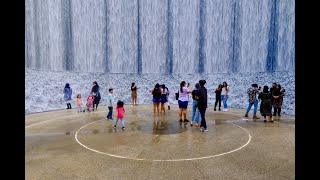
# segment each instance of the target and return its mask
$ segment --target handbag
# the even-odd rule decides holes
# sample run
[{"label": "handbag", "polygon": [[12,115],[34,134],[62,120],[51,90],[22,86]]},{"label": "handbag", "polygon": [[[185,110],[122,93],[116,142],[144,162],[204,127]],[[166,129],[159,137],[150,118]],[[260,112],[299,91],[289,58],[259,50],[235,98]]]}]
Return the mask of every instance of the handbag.
[{"label": "handbag", "polygon": [[177,101],[179,98],[179,93],[175,93],[176,99]]}]

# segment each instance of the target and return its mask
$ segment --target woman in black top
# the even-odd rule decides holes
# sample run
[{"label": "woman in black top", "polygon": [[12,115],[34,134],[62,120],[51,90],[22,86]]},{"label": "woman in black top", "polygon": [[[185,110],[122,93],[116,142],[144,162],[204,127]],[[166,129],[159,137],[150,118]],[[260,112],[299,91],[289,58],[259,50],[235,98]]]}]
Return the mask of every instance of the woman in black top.
[{"label": "woman in black top", "polygon": [[281,108],[283,100],[283,92],[281,92],[281,85],[279,84],[277,84],[276,88],[273,92],[272,94],[273,98],[273,102],[274,112],[273,116],[276,116],[278,113],[278,116],[282,116],[280,115],[281,109]]},{"label": "woman in black top", "polygon": [[214,111],[216,111],[216,107],[218,102],[219,102],[219,112],[221,109],[221,96],[222,86],[220,83],[217,88],[216,88],[214,92],[216,93],[216,98],[215,102]]},{"label": "woman in black top", "polygon": [[207,106],[207,90],[204,86],[204,84],[207,82],[204,80],[200,80],[199,82],[200,86],[197,92],[199,98],[198,101],[198,106],[201,116],[201,118],[200,131],[205,132],[209,131],[208,130],[205,118],[205,114]]},{"label": "woman in black top", "polygon": [[91,92],[95,97],[93,102],[93,107],[92,111],[94,111],[94,106],[95,107],[94,105],[96,105],[96,108],[95,110],[97,110],[98,105],[100,101],[101,97],[99,90],[100,90],[99,87],[98,83],[95,81],[94,80],[93,85]]},{"label": "woman in black top", "polygon": [[162,89],[161,89],[159,84],[157,83],[152,91],[153,98],[154,112],[154,116],[156,113],[156,108],[157,110],[157,114],[159,117],[159,105],[161,101],[161,99]]},{"label": "woman in black top", "polygon": [[269,121],[272,122],[273,122],[272,117],[272,101],[271,103],[272,96],[271,92],[268,91],[268,86],[264,86],[263,89],[263,93],[262,91],[259,95],[259,99],[261,99],[260,108],[260,112],[261,114],[264,118],[264,122],[266,122],[266,116],[268,116],[270,117]]}]

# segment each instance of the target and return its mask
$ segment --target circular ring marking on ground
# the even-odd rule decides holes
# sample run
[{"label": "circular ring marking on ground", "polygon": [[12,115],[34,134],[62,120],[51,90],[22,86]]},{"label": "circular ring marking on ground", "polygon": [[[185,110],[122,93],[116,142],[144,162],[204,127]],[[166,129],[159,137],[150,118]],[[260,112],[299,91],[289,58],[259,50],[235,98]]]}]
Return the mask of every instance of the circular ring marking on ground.
[{"label": "circular ring marking on ground", "polygon": [[142,161],[148,161],[161,162],[184,161],[188,161],[205,159],[222,156],[228,154],[235,152],[240,150],[249,144],[251,140],[251,136],[249,132],[244,128],[238,125],[231,122],[226,122],[233,125],[234,125],[238,127],[244,131],[248,134],[248,140],[245,144],[238,148],[230,151],[214,155],[210,156],[201,157],[197,158],[177,159],[163,160],[159,159],[151,160],[149,159],[133,158],[122,156],[112,154],[104,152],[99,151],[95,149],[90,148],[80,142],[78,138],[78,134],[81,130],[82,129],[92,124],[101,121],[105,121],[103,120],[99,120],[92,122],[85,125],[78,129],[78,130],[75,134],[75,139],[79,145],[89,150],[100,154],[107,155],[113,157],[125,159],[135,160]]},{"label": "circular ring marking on ground", "polygon": [[[47,122],[51,121],[56,120],[62,119],[70,117],[78,116],[81,114],[72,114],[74,115],[70,115],[56,118],[43,121],[36,123],[26,126],[24,127],[26,128],[36,125]],[[95,114],[99,113],[103,113],[101,112],[106,113],[102,111],[98,112],[90,112]]]}]

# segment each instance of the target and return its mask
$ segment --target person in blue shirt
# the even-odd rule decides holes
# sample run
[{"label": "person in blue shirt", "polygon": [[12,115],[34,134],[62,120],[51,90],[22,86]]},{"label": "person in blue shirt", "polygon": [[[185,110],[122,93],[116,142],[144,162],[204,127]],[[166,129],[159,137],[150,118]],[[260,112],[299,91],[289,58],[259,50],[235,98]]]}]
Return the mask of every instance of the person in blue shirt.
[{"label": "person in blue shirt", "polygon": [[108,107],[109,111],[106,117],[106,119],[111,120],[113,120],[112,116],[113,108],[113,89],[111,88],[109,88],[109,92],[107,96],[107,101],[106,106]]}]

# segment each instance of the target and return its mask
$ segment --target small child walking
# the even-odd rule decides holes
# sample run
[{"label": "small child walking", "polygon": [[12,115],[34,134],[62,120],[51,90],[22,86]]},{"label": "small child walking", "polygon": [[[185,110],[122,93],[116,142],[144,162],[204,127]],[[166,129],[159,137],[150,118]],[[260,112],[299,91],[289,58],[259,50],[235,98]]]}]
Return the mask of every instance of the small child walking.
[{"label": "small child walking", "polygon": [[106,106],[108,107],[109,111],[106,117],[106,119],[111,120],[113,120],[112,116],[113,108],[113,97],[112,99],[113,89],[111,88],[109,88],[109,94],[107,96],[107,101]]},{"label": "small child walking", "polygon": [[81,112],[82,112],[82,106],[81,108],[82,104],[82,99],[80,94],[77,95],[76,104],[78,108],[78,113]]},{"label": "small child walking", "polygon": [[124,115],[125,111],[124,106],[124,102],[120,100],[117,102],[116,113],[117,111],[116,121],[114,125],[115,130],[116,129],[117,123],[120,118],[122,126],[123,131],[125,129],[124,122]]}]

